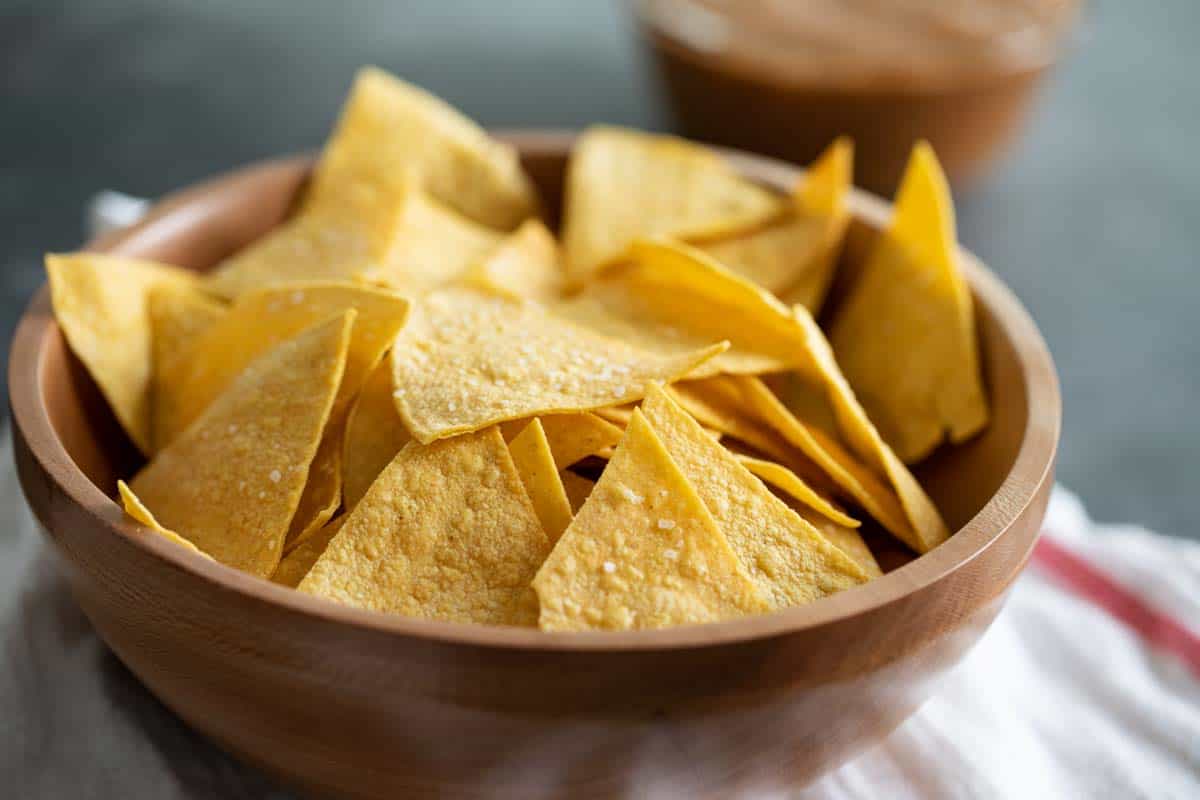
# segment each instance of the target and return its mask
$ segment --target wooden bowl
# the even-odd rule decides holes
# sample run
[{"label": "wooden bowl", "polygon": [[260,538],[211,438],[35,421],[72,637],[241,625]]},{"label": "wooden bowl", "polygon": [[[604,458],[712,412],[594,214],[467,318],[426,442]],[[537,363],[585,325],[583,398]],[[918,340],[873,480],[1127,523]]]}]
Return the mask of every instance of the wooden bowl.
[{"label": "wooden bowl", "polygon": [[[962,254],[977,303],[983,359],[996,417],[987,432],[965,446],[943,450],[923,466],[919,473],[956,533],[946,544],[871,583],[803,607],[734,622],[639,633],[565,634],[431,622],[356,610],[280,587],[190,554],[127,520],[113,499],[116,477],[130,474],[140,462],[56,326],[45,287],[33,299],[14,338],[9,378],[17,466],[28,501],[67,569],[75,597],[106,643],[164,704],[229,751],[298,787],[353,797],[604,797],[668,789],[696,795],[802,785],[884,736],[915,710],[991,622],[1032,550],[1051,488],[1061,409],[1054,366],[1035,325],[1010,292],[976,258]],[[93,243],[101,251],[156,258],[203,270],[283,220],[308,174],[309,159],[290,159],[244,169],[170,197],[139,225]],[[558,208],[569,134],[512,134],[551,211]],[[888,210],[882,202],[857,192],[849,267],[875,235]],[[728,156],[745,175],[781,190],[791,186],[797,171],[760,157]]]}]

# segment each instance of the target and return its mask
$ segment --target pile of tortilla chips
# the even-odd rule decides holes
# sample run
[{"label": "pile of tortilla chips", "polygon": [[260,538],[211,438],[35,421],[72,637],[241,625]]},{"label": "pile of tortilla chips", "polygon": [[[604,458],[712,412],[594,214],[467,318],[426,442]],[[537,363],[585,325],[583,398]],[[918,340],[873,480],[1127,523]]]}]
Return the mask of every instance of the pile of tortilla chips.
[{"label": "pile of tortilla chips", "polygon": [[640,629],[711,622],[808,603],[883,575],[876,557],[883,532],[919,555],[944,542],[950,531],[907,465],[977,433],[988,422],[969,291],[959,270],[950,193],[931,149],[918,146],[900,190],[894,219],[868,258],[853,271],[838,271],[849,218],[852,145],[836,141],[787,197],[746,180],[712,150],[671,137],[598,126],[577,138],[567,169],[561,239],[539,221],[539,198],[513,151],[436,98],[377,70],[362,71],[295,216],[203,276],[163,264],[80,252],[46,258],[58,325],[148,463],[118,489],[128,514],[154,533],[214,560],[286,586],[361,608],[433,619],[571,631]]}]

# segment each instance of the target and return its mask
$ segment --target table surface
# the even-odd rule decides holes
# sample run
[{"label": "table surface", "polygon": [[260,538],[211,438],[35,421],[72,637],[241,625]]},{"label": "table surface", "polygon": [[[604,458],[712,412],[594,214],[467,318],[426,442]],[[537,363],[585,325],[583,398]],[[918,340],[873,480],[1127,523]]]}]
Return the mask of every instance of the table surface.
[{"label": "table surface", "polygon": [[[245,4],[236,0],[0,0],[0,324],[5,342],[24,303],[43,279],[40,255],[80,244],[83,203],[102,186],[152,196],[251,160],[320,145],[358,65],[376,63],[432,90],[487,125],[576,127],[599,121],[660,129],[668,125],[630,31],[625,2],[526,0],[501,5],[483,0],[407,2],[361,0],[336,12],[319,0]],[[1065,427],[1059,474],[1101,519],[1140,522],[1164,532],[1195,537],[1196,464],[1200,464],[1200,427],[1191,408],[1200,392],[1200,337],[1196,334],[1200,279],[1195,247],[1200,243],[1200,105],[1193,83],[1200,61],[1192,36],[1200,27],[1200,2],[1180,0],[1139,3],[1093,2],[1077,43],[1047,86],[1028,134],[988,182],[959,200],[960,238],[1007,280],[1036,317],[1055,355],[1064,385]]]}]

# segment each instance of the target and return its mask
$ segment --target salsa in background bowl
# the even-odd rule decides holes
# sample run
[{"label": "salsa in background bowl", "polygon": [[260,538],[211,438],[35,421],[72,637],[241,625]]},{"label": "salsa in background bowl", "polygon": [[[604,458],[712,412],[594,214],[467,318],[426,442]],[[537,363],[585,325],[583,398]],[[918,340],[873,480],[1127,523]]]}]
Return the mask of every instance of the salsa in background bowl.
[{"label": "salsa in background bowl", "polygon": [[816,0],[797,2],[768,0],[640,0],[635,4],[640,30],[651,54],[677,127],[688,137],[807,164],[835,137],[848,134],[857,144],[856,183],[884,195],[894,190],[914,141],[926,139],[934,146],[951,180],[959,187],[980,176],[1022,129],[1042,78],[1057,59],[1080,11],[1080,0],[853,0]]}]

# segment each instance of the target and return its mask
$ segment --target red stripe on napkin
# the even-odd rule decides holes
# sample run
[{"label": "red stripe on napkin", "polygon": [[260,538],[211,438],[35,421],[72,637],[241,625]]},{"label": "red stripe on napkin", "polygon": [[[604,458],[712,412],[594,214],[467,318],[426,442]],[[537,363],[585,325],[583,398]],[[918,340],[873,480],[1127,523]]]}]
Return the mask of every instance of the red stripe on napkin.
[{"label": "red stripe on napkin", "polygon": [[1063,587],[1106,611],[1141,636],[1150,646],[1173,654],[1183,660],[1193,673],[1200,677],[1200,637],[1169,615],[1152,606],[1074,553],[1044,534],[1038,541],[1033,554],[1033,561]]}]

